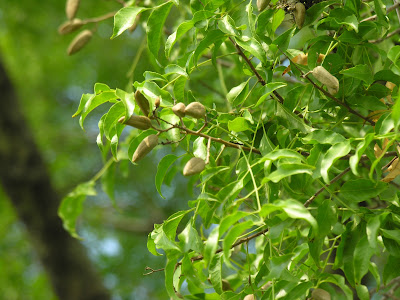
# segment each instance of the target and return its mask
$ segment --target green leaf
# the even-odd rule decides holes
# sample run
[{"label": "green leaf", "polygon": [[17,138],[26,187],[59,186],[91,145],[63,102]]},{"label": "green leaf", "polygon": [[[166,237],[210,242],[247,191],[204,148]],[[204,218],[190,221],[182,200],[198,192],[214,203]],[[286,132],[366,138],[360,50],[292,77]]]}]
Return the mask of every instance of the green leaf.
[{"label": "green leaf", "polygon": [[335,144],[329,149],[322,160],[321,165],[321,175],[326,183],[329,183],[329,179],[328,172],[331,167],[334,163],[336,161],[341,157],[345,156],[346,155],[350,152],[351,148],[350,142],[348,139],[347,141]]},{"label": "green leaf", "polygon": [[101,83],[95,83],[94,88],[94,92],[96,95],[101,93],[104,92],[109,91],[111,90],[108,85]]},{"label": "green leaf", "polygon": [[314,131],[303,138],[302,139],[303,143],[308,144],[326,144],[333,145],[342,142],[346,141],[346,137],[345,139],[341,134],[327,130],[316,130]]},{"label": "green leaf", "polygon": [[81,238],[77,233],[75,228],[77,219],[80,215],[83,209],[83,203],[87,196],[91,196],[96,195],[95,187],[95,181],[89,181],[79,185],[63,199],[58,210],[58,216],[62,219],[63,223],[63,227],[74,237],[79,239]]},{"label": "green leaf", "polygon": [[395,127],[397,128],[399,124],[400,120],[400,89],[399,89],[397,98],[395,103],[392,109],[392,113],[391,114]]},{"label": "green leaf", "polygon": [[374,3],[375,11],[377,15],[377,20],[379,24],[386,28],[389,28],[389,24],[388,19],[386,15],[386,7],[381,0],[374,0]]},{"label": "green leaf", "polygon": [[164,270],[165,276],[165,286],[167,291],[170,298],[176,300],[180,300],[180,298],[176,295],[174,285],[174,278],[176,262],[174,259],[170,259],[172,260],[168,260],[166,266]]},{"label": "green leaf", "polygon": [[242,48],[250,53],[257,58],[264,64],[266,64],[267,59],[266,58],[265,51],[261,45],[256,39],[252,38],[248,39],[240,38],[236,37],[235,40],[238,45]]},{"label": "green leaf", "polygon": [[122,90],[118,89],[116,89],[116,94],[121,100],[125,107],[125,120],[128,120],[133,113],[134,111],[135,106],[134,93],[128,93]]},{"label": "green leaf", "polygon": [[370,133],[366,135],[364,140],[358,144],[354,155],[350,157],[349,162],[349,164],[353,173],[358,176],[359,176],[358,169],[357,171],[359,160],[360,162],[361,157],[371,142],[374,138],[374,133]]},{"label": "green leaf", "polygon": [[263,156],[262,160],[270,160],[275,161],[279,159],[286,158],[298,159],[299,161],[303,161],[304,159],[302,155],[297,152],[293,150],[287,149],[277,149],[279,150],[275,150]]},{"label": "green leaf", "polygon": [[360,300],[370,300],[370,295],[368,289],[365,285],[357,284],[356,287],[357,294]]},{"label": "green leaf", "polygon": [[318,231],[318,226],[317,222],[313,216],[310,213],[303,205],[303,204],[295,200],[291,199],[286,199],[288,200],[280,200],[274,203],[276,206],[281,208],[290,218],[297,219],[301,219],[305,221],[311,225],[315,233],[319,232]]},{"label": "green leaf", "polygon": [[79,106],[76,112],[72,116],[73,118],[79,115],[83,110],[88,102],[92,100],[91,99],[95,97],[95,95],[93,94],[83,94],[81,97]]},{"label": "green leaf", "polygon": [[167,58],[169,58],[172,48],[177,41],[187,32],[191,29],[193,28],[196,23],[204,20],[209,18],[214,15],[213,14],[213,13],[209,11],[201,10],[202,11],[197,11],[193,16],[192,20],[181,23],[178,27],[176,31],[169,36],[166,42],[165,47],[165,54]]},{"label": "green leaf", "polygon": [[156,256],[161,256],[163,255],[157,252],[155,243],[152,237],[151,238],[151,233],[149,233],[148,236],[147,243],[147,247],[150,253],[151,253]]},{"label": "green leaf", "polygon": [[182,76],[183,77],[180,77],[175,81],[173,91],[174,91],[174,95],[178,102],[185,102],[185,88],[187,80],[187,78]]},{"label": "green leaf", "polygon": [[114,133],[113,128],[115,131],[115,126],[117,123],[123,126],[125,126],[117,122],[123,116],[124,116],[126,110],[125,107],[124,103],[121,101],[119,101],[110,108],[104,121],[104,133],[107,139],[112,140],[113,134]]},{"label": "green leaf", "polygon": [[245,118],[241,117],[238,117],[233,120],[228,122],[228,129],[231,131],[240,132],[248,130],[252,130],[251,129],[248,123],[248,122]]},{"label": "green leaf", "polygon": [[396,257],[392,255],[389,255],[388,259],[385,265],[384,264],[383,277],[383,284],[385,285],[395,278],[399,276],[400,276],[400,261],[399,257]]},{"label": "green leaf", "polygon": [[206,264],[207,265],[211,263],[215,256],[215,251],[217,250],[219,238],[219,226],[216,226],[211,232],[208,237],[208,238],[205,243],[204,252],[204,260]]},{"label": "green leaf", "polygon": [[192,57],[194,66],[197,66],[197,62],[199,57],[203,52],[205,50],[213,44],[225,38],[226,34],[223,32],[219,30],[210,30],[212,31],[208,31],[206,35],[201,41],[197,47]]},{"label": "green leaf", "polygon": [[359,241],[356,246],[354,252],[354,266],[357,266],[354,268],[355,276],[355,281],[356,285],[360,284],[362,279],[368,272],[369,267],[370,259],[373,254],[373,248],[369,247],[369,243],[367,238],[368,237],[364,235]]},{"label": "green leaf", "polygon": [[262,88],[264,88],[263,95],[260,97],[255,106],[256,107],[263,103],[268,96],[274,91],[280,88],[287,86],[287,84],[283,82],[272,82],[267,84]]},{"label": "green leaf", "polygon": [[202,160],[206,160],[207,156],[207,148],[204,142],[205,142],[205,138],[203,137],[197,137],[193,144],[193,153],[195,157],[198,157],[204,159]]},{"label": "green leaf", "polygon": [[233,226],[228,232],[223,240],[223,251],[226,265],[230,265],[229,259],[230,255],[231,248],[235,242],[243,232],[253,226],[254,222],[250,220],[249,220],[242,223],[239,223]]},{"label": "green leaf", "polygon": [[243,82],[239,85],[232,88],[229,92],[226,97],[227,99],[230,103],[234,103],[236,98],[241,94],[247,85],[250,80],[250,77],[247,81]]},{"label": "green leaf", "polygon": [[222,287],[222,263],[221,259],[222,253],[218,253],[220,254],[215,255],[212,260],[209,267],[209,271],[210,281],[214,288],[217,293],[220,294],[223,292]]},{"label": "green leaf", "polygon": [[331,200],[327,199],[326,198],[318,207],[316,219],[319,227],[319,233],[318,237],[323,238],[331,232],[332,228],[336,223],[338,218],[336,210]]},{"label": "green leaf", "polygon": [[165,76],[172,75],[170,74],[175,74],[183,76],[187,78],[188,78],[188,73],[187,75],[186,70],[178,65],[174,64],[172,64],[165,67],[164,73],[165,71]]},{"label": "green leaf", "polygon": [[329,6],[333,4],[335,4],[338,2],[335,0],[331,0],[329,1],[325,1],[315,4],[308,9],[307,10],[305,20],[303,27],[304,27],[312,23],[318,18],[319,18],[322,12]]},{"label": "green leaf", "polygon": [[165,233],[168,238],[173,241],[175,240],[176,232],[177,228],[179,224],[182,219],[189,211],[178,211],[172,215],[164,222],[163,226],[162,226]]},{"label": "green leaf", "polygon": [[387,55],[390,60],[396,65],[397,65],[400,55],[400,46],[396,45],[397,46],[393,46],[389,51]]},{"label": "green leaf", "polygon": [[169,168],[179,157],[172,154],[171,154],[164,156],[159,163],[157,168],[157,172],[155,180],[155,183],[157,190],[161,197],[165,199],[166,198],[162,195],[161,188],[162,184],[166,174]]},{"label": "green leaf", "polygon": [[229,35],[234,36],[240,36],[241,34],[241,33],[237,28],[234,21],[229,15],[225,15],[222,19],[218,21],[218,28],[223,32]]},{"label": "green leaf", "polygon": [[277,45],[281,51],[286,51],[289,45],[289,43],[293,36],[296,29],[296,27],[292,27],[283,33],[278,36],[273,42],[273,44]]},{"label": "green leaf", "polygon": [[[374,81],[382,80],[387,81],[388,81],[395,83],[398,87],[400,84],[400,76],[394,73],[393,71],[389,70],[381,70],[374,75]],[[400,46],[396,46],[399,47],[399,57],[400,55]]]},{"label": "green leaf", "polygon": [[380,230],[382,231],[384,237],[391,239],[395,241],[399,244],[400,244],[400,231],[398,230],[390,230],[381,228]]},{"label": "green leaf", "polygon": [[358,65],[354,67],[339,72],[345,76],[346,76],[359,79],[363,81],[369,85],[373,82],[373,75],[371,69],[366,65]]},{"label": "green leaf", "polygon": [[282,180],[282,179],[292,175],[304,173],[311,175],[312,175],[312,171],[316,168],[313,166],[303,164],[287,163],[282,163],[284,164],[279,164],[278,169],[263,179],[262,184],[268,182],[266,181],[271,181],[275,183],[276,183]]},{"label": "green leaf", "polygon": [[150,8],[140,7],[124,7],[117,12],[114,17],[114,21],[113,34],[110,39],[112,39],[118,36],[133,25],[137,15],[142,12],[147,10]]},{"label": "green leaf", "polygon": [[198,253],[202,253],[203,245],[202,241],[197,231],[192,225],[192,221],[190,220],[185,228],[178,236],[178,237],[180,241],[180,245],[183,252],[188,252],[192,250]]},{"label": "green leaf", "polygon": [[376,197],[382,192],[387,189],[388,184],[380,181],[376,182],[368,179],[358,179],[352,180],[346,182],[342,187],[340,191],[342,196],[347,200],[354,202],[359,202]]},{"label": "green leaf", "polygon": [[378,269],[377,265],[373,262],[370,262],[369,266],[369,270],[374,277],[376,281],[377,292],[379,291],[381,284],[381,276]]},{"label": "green leaf", "polygon": [[169,1],[154,8],[152,12],[149,17],[147,24],[147,42],[148,48],[155,58],[157,59],[160,46],[160,41],[162,34],[163,27],[167,17],[173,4],[173,3]]},{"label": "green leaf", "polygon": [[298,130],[304,133],[308,133],[312,131],[312,128],[304,123],[299,117],[292,112],[290,111],[284,106],[281,103],[277,102],[276,105],[277,105],[276,116],[282,121],[283,125],[289,129],[293,130],[294,129]]},{"label": "green leaf", "polygon": [[377,242],[378,234],[381,224],[380,220],[380,216],[379,215],[370,218],[367,223],[366,230],[368,240],[369,244],[372,249],[376,249],[377,247]]},{"label": "green leaf", "polygon": [[[115,91],[113,90],[111,91],[104,92],[92,97],[88,98],[81,112],[81,116],[79,122],[82,129],[84,129],[83,124],[84,121],[88,114],[94,109],[100,105],[106,102],[114,102],[118,97],[115,93]],[[84,98],[84,96],[82,96],[81,103]],[[79,108],[77,112],[74,116],[78,114]],[[87,98],[86,96],[85,99]]]}]

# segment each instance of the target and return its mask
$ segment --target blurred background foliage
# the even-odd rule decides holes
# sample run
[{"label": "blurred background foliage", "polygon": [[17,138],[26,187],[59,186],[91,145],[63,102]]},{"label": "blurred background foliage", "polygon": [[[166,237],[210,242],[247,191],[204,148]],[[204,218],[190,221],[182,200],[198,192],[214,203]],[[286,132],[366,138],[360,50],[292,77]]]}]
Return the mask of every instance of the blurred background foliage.
[{"label": "blurred background foliage", "polygon": [[[98,133],[97,120],[109,107],[98,108],[87,120],[84,133],[76,120],[71,118],[77,108],[82,93],[91,93],[95,82],[103,82],[114,88],[129,89],[133,80],[141,81],[143,72],[150,69],[153,63],[148,61],[147,53],[143,53],[130,78],[126,77],[144,37],[143,29],[140,25],[134,33],[124,35],[110,42],[113,20],[109,19],[99,24],[93,39],[83,50],[74,56],[67,57],[66,50],[74,35],[60,36],[57,32],[58,26],[66,20],[63,1],[46,0],[40,1],[3,1],[0,5],[0,57],[14,85],[19,101],[49,170],[52,182],[62,198],[78,184],[89,179],[103,166],[101,154],[95,142]],[[154,257],[148,251],[146,245],[147,235],[152,229],[154,223],[160,223],[167,216],[187,205],[183,199],[190,199],[186,192],[186,181],[178,175],[169,187],[162,187],[166,200],[159,196],[154,185],[155,170],[158,162],[164,154],[158,153],[145,159],[138,168],[131,165],[117,166],[116,210],[98,185],[98,196],[88,198],[78,228],[91,259],[101,274],[105,284],[111,291],[114,299],[166,299],[163,272],[143,277],[146,265],[155,268],[163,267],[164,258]],[[31,246],[23,224],[19,222],[8,199],[0,190],[0,289],[3,299],[56,299],[46,276]],[[95,2],[82,1],[77,18],[97,17],[122,8],[116,1],[104,0]]]}]

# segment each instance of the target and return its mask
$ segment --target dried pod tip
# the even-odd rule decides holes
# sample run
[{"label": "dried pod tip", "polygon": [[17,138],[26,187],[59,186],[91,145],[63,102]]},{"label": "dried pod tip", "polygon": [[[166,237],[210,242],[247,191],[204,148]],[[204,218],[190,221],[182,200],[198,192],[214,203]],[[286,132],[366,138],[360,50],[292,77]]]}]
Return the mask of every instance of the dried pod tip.
[{"label": "dried pod tip", "polygon": [[138,90],[135,93],[135,98],[136,102],[138,105],[140,109],[145,116],[148,116],[150,111],[149,103],[148,101],[142,93]]},{"label": "dried pod tip", "polygon": [[321,66],[318,66],[313,69],[312,73],[316,79],[327,87],[329,93],[331,94],[335,94],[338,92],[339,88],[339,82],[337,78],[328,72],[325,68]]},{"label": "dried pod tip", "polygon": [[65,35],[77,30],[83,26],[84,24],[84,22],[82,20],[78,19],[72,19],[74,20],[70,20],[60,25],[58,29],[58,33],[61,35]]},{"label": "dried pod tip", "polygon": [[197,157],[193,157],[187,162],[184,168],[183,173],[184,176],[190,176],[196,174],[197,174],[203,171],[205,167],[205,161],[202,159]]},{"label": "dried pod tip", "polygon": [[66,14],[67,18],[71,20],[75,17],[79,7],[80,1],[81,0],[67,0],[66,3]]},{"label": "dried pod tip", "polygon": [[117,122],[124,123],[127,125],[137,128],[141,130],[146,130],[150,128],[151,126],[151,121],[148,117],[142,116],[133,115],[126,121],[125,122],[125,117],[121,117]]},{"label": "dried pod tip", "polygon": [[92,31],[88,30],[84,30],[73,39],[69,46],[67,50],[68,55],[71,55],[77,52],[83,48],[91,39],[93,35]]},{"label": "dried pod tip", "polygon": [[249,294],[251,295],[246,295],[243,300],[255,300],[255,298],[254,294]]},{"label": "dried pod tip", "polygon": [[160,102],[160,97],[156,97],[155,102],[154,103],[156,108],[158,108],[159,107],[161,103]]},{"label": "dried pod tip", "polygon": [[316,288],[318,289],[314,289],[314,291],[312,293],[312,299],[317,300],[330,300],[331,298],[330,294],[326,291],[322,289]]},{"label": "dried pod tip", "polygon": [[191,102],[185,109],[185,114],[186,114],[197,119],[204,118],[206,114],[206,111],[204,105],[198,102]]},{"label": "dried pod tip", "polygon": [[186,107],[184,103],[180,102],[181,103],[178,103],[172,107],[172,111],[175,112],[173,113],[179,117],[183,118],[185,115],[185,111]]},{"label": "dried pod tip", "polygon": [[257,0],[257,8],[259,12],[262,12],[267,6],[270,2],[270,0]]},{"label": "dried pod tip", "polygon": [[298,28],[300,29],[303,27],[305,19],[306,10],[304,4],[303,4],[299,2],[297,3],[296,4],[294,10],[294,16],[295,22]]},{"label": "dried pod tip", "polygon": [[158,136],[156,135],[151,135],[147,137],[143,139],[143,140],[139,145],[134,153],[133,157],[132,158],[132,162],[137,162],[144,158],[152,149],[158,145]]}]

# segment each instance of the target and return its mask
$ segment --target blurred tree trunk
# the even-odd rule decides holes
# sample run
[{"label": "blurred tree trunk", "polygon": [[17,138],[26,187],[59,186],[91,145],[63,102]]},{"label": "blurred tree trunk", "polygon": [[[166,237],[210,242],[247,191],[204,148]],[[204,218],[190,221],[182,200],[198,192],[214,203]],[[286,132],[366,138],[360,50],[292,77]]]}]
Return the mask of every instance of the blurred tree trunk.
[{"label": "blurred tree trunk", "polygon": [[6,193],[11,200],[19,218],[25,225],[28,234],[48,274],[56,294],[62,300],[91,299],[95,300],[110,299],[110,295],[103,285],[101,279],[96,273],[82,245],[65,231],[57,214],[60,198],[52,187],[49,175],[20,109],[16,98],[16,94],[3,66],[0,61],[0,89],[2,94],[0,101],[0,181]]}]

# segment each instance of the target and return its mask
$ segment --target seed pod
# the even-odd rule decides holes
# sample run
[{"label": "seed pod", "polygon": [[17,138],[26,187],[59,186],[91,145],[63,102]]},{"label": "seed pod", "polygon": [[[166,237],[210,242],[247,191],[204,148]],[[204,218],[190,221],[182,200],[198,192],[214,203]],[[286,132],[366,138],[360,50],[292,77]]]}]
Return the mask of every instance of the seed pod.
[{"label": "seed pod", "polygon": [[69,21],[68,21],[60,25],[58,29],[58,33],[61,35],[65,35],[77,30],[82,26],[84,25],[84,22],[82,20],[78,19],[74,19]]},{"label": "seed pod", "polygon": [[197,119],[204,118],[206,111],[204,105],[198,102],[191,102],[185,109],[185,114],[186,114]]},{"label": "seed pod", "polygon": [[84,30],[73,39],[69,46],[67,51],[68,55],[71,55],[77,52],[83,48],[91,39],[93,35],[93,33],[89,30]]},{"label": "seed pod", "polygon": [[125,122],[125,117],[121,117],[118,121],[119,122],[142,130],[146,130],[150,128],[151,126],[151,122],[149,118],[144,116],[141,116],[133,115],[126,121]]},{"label": "seed pod", "polygon": [[132,160],[132,162],[137,162],[144,158],[152,149],[158,145],[158,136],[153,134],[143,139],[143,140],[139,145],[134,153]]},{"label": "seed pod", "polygon": [[205,167],[205,161],[202,159],[197,157],[193,157],[187,162],[184,168],[183,173],[184,176],[190,176],[196,174],[197,174],[203,171]]},{"label": "seed pod", "polygon": [[251,295],[246,295],[243,300],[255,300],[255,298],[254,294],[249,294]]},{"label": "seed pod", "polygon": [[270,2],[270,0],[257,0],[257,7],[259,12],[262,12],[267,6]]},{"label": "seed pod", "polygon": [[305,7],[302,3],[298,2],[299,3],[296,3],[294,10],[294,16],[295,22],[298,28],[301,29],[303,26],[305,19],[305,11],[306,11]]},{"label": "seed pod", "polygon": [[155,102],[155,106],[157,109],[160,105],[160,97],[156,97]]},{"label": "seed pod", "polygon": [[222,290],[225,291],[233,291],[233,290],[228,280],[224,279],[222,279]]},{"label": "seed pod", "polygon": [[327,87],[329,93],[331,94],[335,94],[338,92],[339,88],[339,83],[338,79],[329,73],[325,68],[321,66],[318,66],[313,69],[312,73],[316,79]]},{"label": "seed pod", "polygon": [[314,289],[314,291],[312,293],[312,299],[317,300],[330,300],[331,298],[330,294],[326,291],[322,289],[316,288],[318,289]]},{"label": "seed pod", "polygon": [[139,90],[138,89],[135,93],[135,98],[136,102],[138,105],[140,109],[145,116],[148,116],[150,111],[149,104],[148,100],[147,100]]},{"label": "seed pod", "polygon": [[185,115],[185,109],[186,107],[184,103],[180,102],[181,103],[178,103],[172,107],[172,111],[175,112],[173,113],[179,117],[183,118]]},{"label": "seed pod", "polygon": [[140,15],[139,13],[136,17],[134,22],[130,28],[128,29],[130,33],[133,33],[137,27],[139,23],[140,19]]},{"label": "seed pod", "polygon": [[71,20],[75,17],[79,7],[80,1],[81,0],[67,0],[66,3],[66,14],[67,18]]}]

